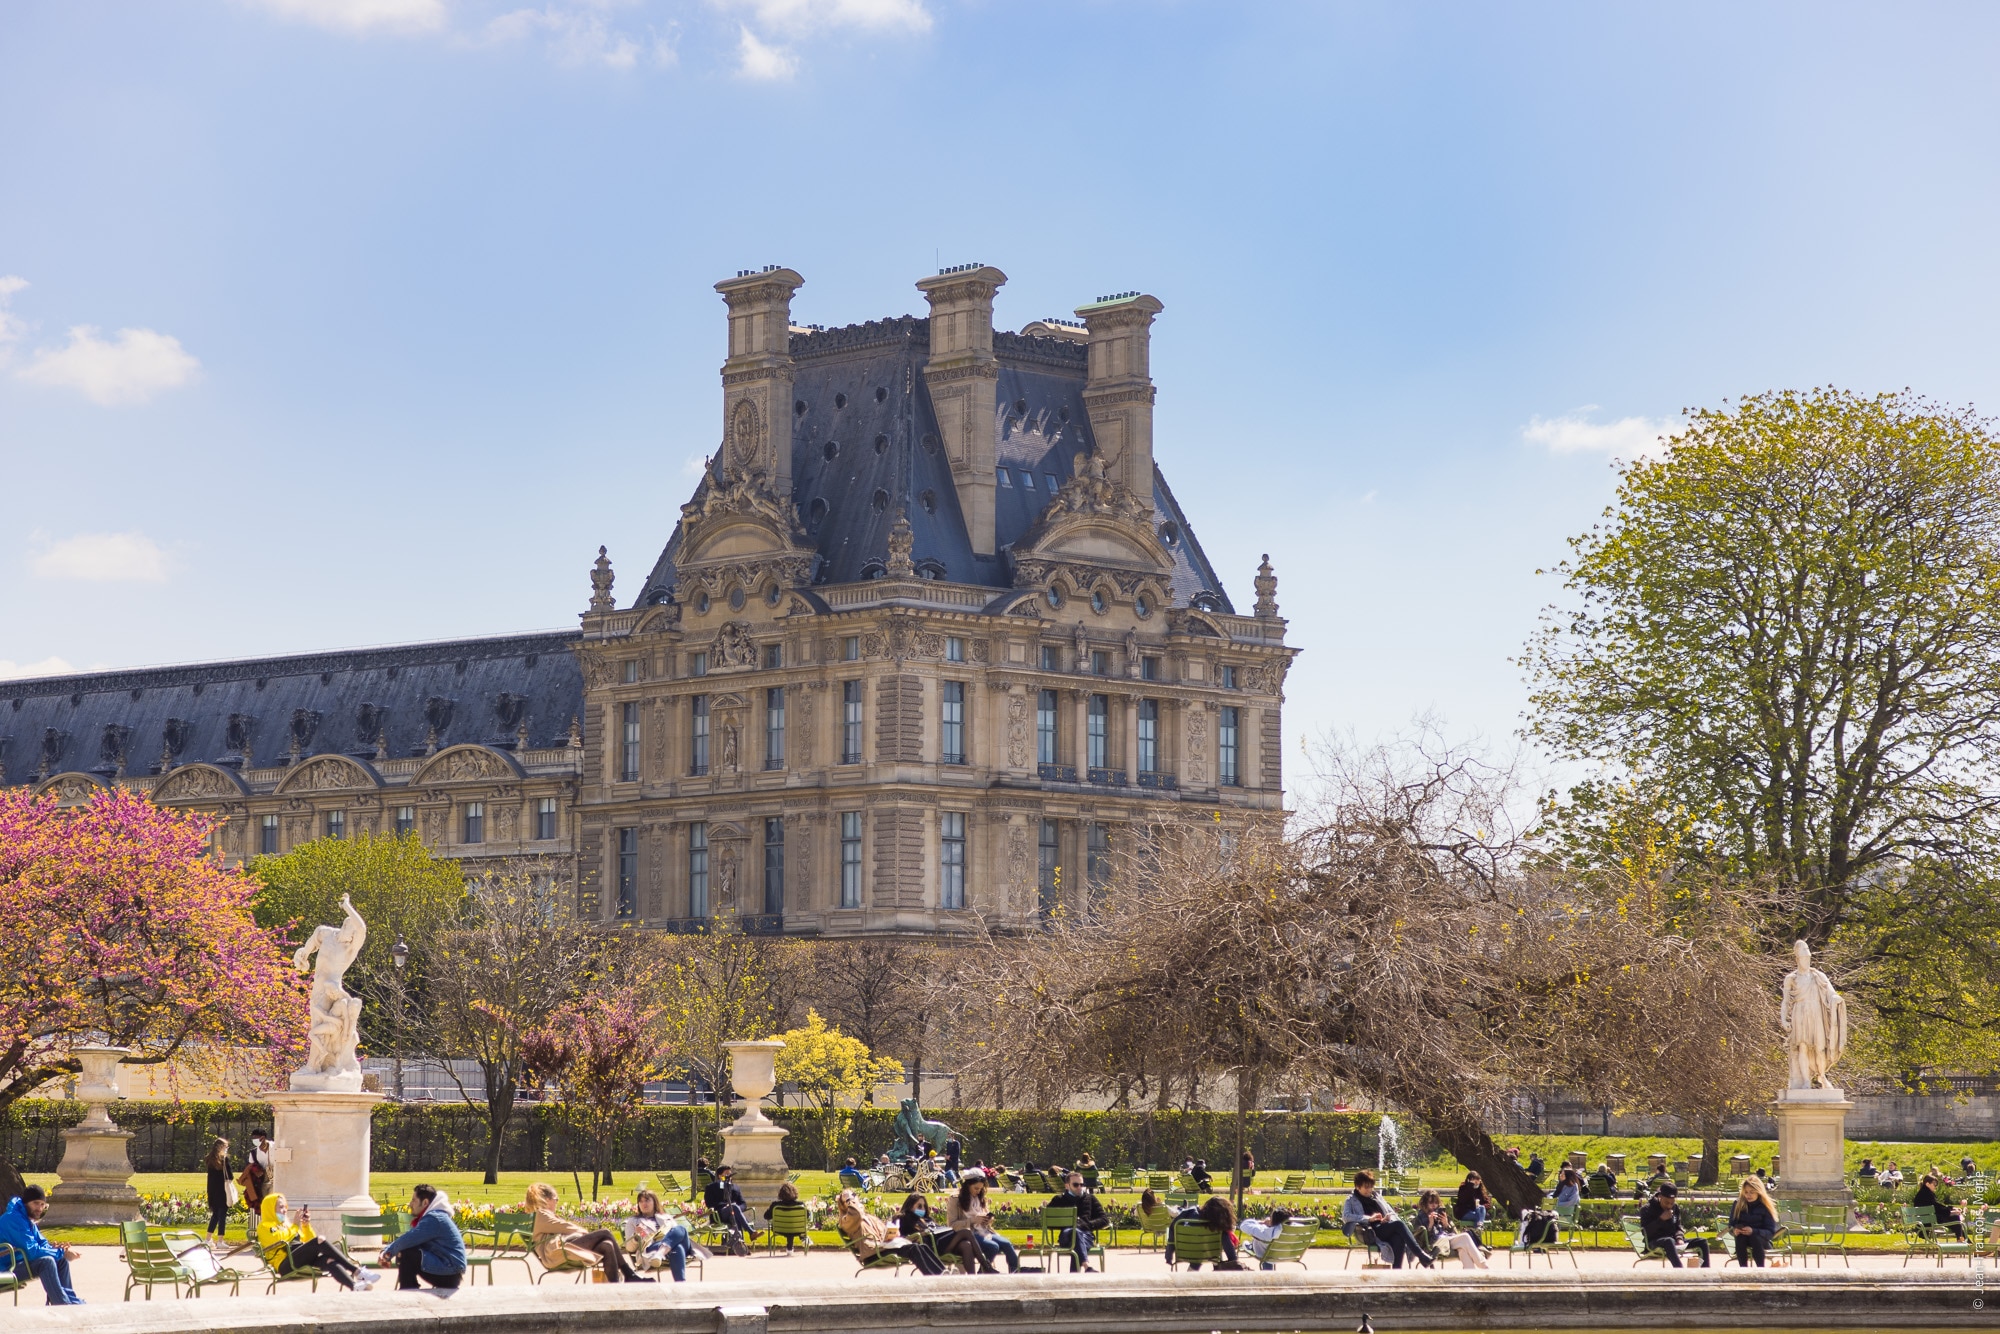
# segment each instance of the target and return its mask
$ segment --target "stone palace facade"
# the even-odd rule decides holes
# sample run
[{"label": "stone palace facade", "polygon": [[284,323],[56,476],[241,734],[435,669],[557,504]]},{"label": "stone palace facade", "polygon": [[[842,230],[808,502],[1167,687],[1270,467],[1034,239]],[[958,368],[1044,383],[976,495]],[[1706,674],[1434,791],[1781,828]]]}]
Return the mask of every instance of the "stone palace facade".
[{"label": "stone palace facade", "polygon": [[931,313],[826,330],[792,325],[793,270],[747,271],[717,285],[729,312],[720,445],[658,559],[626,601],[601,549],[578,634],[504,637],[226,663],[0,682],[0,783],[33,783],[75,801],[110,783],[227,817],[216,850],[237,861],[355,832],[414,832],[437,852],[476,864],[542,858],[574,883],[580,916],[690,932],[726,915],[751,931],[833,935],[951,930],[974,917],[1025,928],[1062,903],[1078,904],[1119,840],[1143,824],[1192,816],[1238,824],[1282,811],[1281,691],[1291,656],[1268,562],[1257,571],[1253,613],[1237,615],[1153,459],[1149,331],[1162,303],[1127,292],[1009,334],[991,327],[999,269],[967,264],[918,282]]}]

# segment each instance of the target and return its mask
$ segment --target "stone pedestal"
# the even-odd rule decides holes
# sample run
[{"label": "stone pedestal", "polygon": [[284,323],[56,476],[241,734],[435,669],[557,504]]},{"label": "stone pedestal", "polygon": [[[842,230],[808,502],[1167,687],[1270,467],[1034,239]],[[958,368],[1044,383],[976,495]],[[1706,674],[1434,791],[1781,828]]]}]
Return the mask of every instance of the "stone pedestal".
[{"label": "stone pedestal", "polygon": [[62,1182],[52,1191],[44,1225],[112,1225],[141,1219],[140,1194],[128,1183],[133,1171],[127,1148],[132,1135],[119,1129],[109,1116],[107,1104],[118,1097],[117,1066],[128,1049],[109,1047],[86,1047],[76,1051],[82,1065],[76,1095],[90,1105],[84,1122],[60,1132],[65,1148],[57,1170]]},{"label": "stone pedestal", "polygon": [[764,1113],[760,1102],[775,1089],[775,1054],[785,1045],[779,1040],[725,1043],[731,1054],[731,1078],[744,1110],[736,1122],[719,1132],[724,1142],[722,1164],[733,1168],[733,1179],[755,1213],[776,1199],[778,1187],[788,1179],[789,1169],[783,1154],[782,1141],[789,1132],[772,1122]]},{"label": "stone pedestal", "polygon": [[294,1076],[292,1091],[266,1095],[274,1114],[272,1158],[272,1190],[284,1195],[293,1214],[303,1205],[322,1213],[377,1214],[379,1207],[369,1194],[373,1107],[386,1100],[378,1093],[299,1089],[300,1076]]},{"label": "stone pedestal", "polygon": [[1779,1140],[1778,1157],[1783,1169],[1772,1192],[1777,1198],[1814,1205],[1852,1205],[1852,1198],[1844,1177],[1844,1122],[1854,1105],[1839,1088],[1782,1090],[1773,1105]]}]

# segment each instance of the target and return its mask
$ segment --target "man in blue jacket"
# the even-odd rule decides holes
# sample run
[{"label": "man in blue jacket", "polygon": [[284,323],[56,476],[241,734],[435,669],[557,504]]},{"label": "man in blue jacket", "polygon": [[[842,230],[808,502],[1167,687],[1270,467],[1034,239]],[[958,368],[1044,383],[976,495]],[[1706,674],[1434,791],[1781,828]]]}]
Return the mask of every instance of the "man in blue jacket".
[{"label": "man in blue jacket", "polygon": [[69,1263],[80,1255],[74,1247],[52,1244],[45,1239],[37,1224],[48,1208],[46,1193],[40,1185],[27,1185],[20,1196],[11,1200],[4,1213],[0,1213],[0,1241],[14,1248],[16,1265],[24,1264],[44,1285],[49,1305],[83,1304],[72,1286]]},{"label": "man in blue jacket", "polygon": [[381,1263],[385,1268],[393,1257],[398,1271],[398,1290],[419,1289],[419,1275],[437,1289],[457,1289],[467,1268],[466,1247],[452,1215],[450,1201],[431,1185],[419,1183],[414,1189],[410,1207],[413,1221],[409,1229],[382,1248]]}]

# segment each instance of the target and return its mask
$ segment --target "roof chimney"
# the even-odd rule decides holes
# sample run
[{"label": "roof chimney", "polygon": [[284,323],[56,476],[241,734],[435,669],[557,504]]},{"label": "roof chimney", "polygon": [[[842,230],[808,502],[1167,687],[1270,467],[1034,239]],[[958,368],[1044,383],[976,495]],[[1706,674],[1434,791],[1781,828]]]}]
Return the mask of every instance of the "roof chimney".
[{"label": "roof chimney", "polygon": [[795,270],[768,265],[761,270],[745,270],[714,286],[728,305],[728,355],[722,367],[724,394],[724,436],[717,467],[723,472],[762,473],[778,496],[788,502],[791,495],[791,441],[793,365],[789,350],[791,296],[805,281]]},{"label": "roof chimney", "polygon": [[995,451],[998,366],[993,353],[993,300],[998,287],[1008,281],[1004,272],[982,263],[953,266],[915,284],[930,302],[930,355],[923,372],[975,554],[992,554],[995,549]]},{"label": "roof chimney", "polygon": [[1098,452],[1106,461],[1106,474],[1149,505],[1153,497],[1153,406],[1156,391],[1150,377],[1150,325],[1164,304],[1152,296],[1128,292],[1103,297],[1075,311],[1088,331],[1088,370],[1084,398]]}]

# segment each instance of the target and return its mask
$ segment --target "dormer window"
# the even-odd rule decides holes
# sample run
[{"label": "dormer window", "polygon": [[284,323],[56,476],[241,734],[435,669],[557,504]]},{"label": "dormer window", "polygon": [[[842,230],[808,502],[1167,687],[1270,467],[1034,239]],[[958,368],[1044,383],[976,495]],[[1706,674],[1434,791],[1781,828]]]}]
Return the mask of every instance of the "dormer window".
[{"label": "dormer window", "polygon": [[1035,489],[1036,486],[1034,474],[1030,470],[1022,469],[1021,472],[1022,483],[1025,488],[1030,490]]},{"label": "dormer window", "polygon": [[1011,489],[1012,483],[1008,469],[1004,467],[996,468],[999,487]]}]

